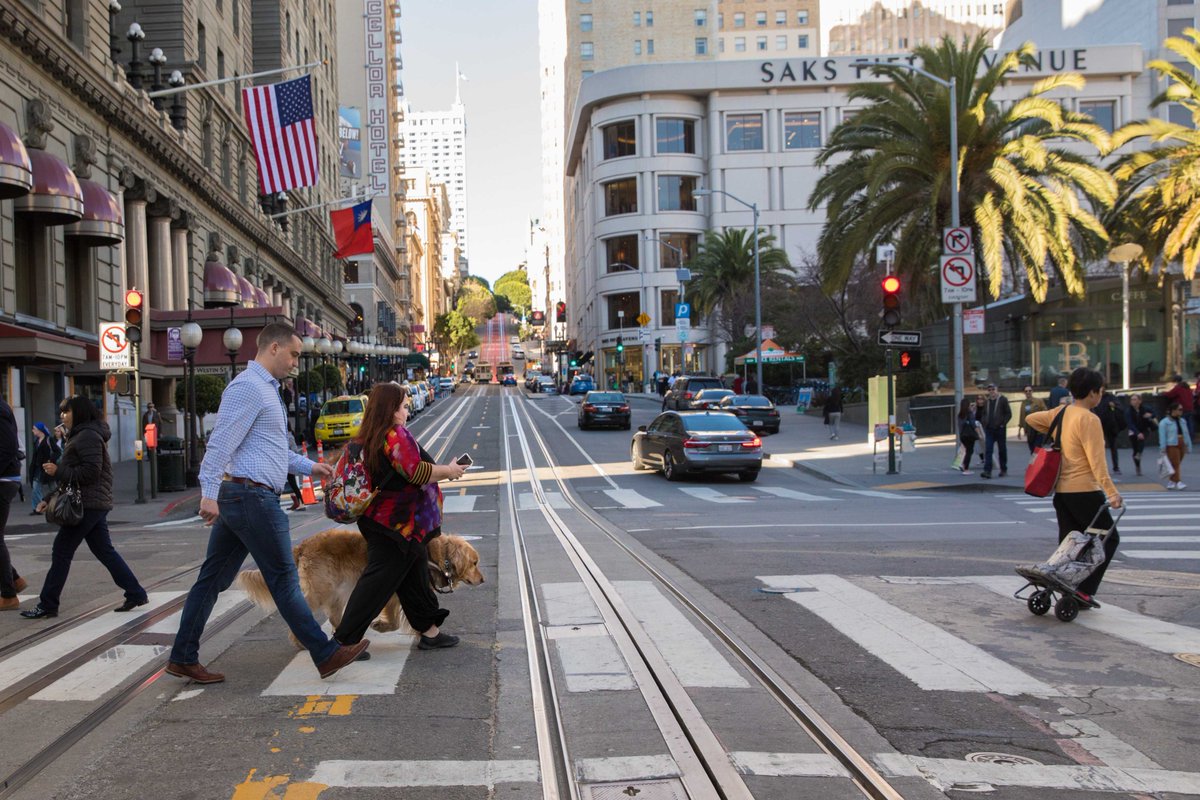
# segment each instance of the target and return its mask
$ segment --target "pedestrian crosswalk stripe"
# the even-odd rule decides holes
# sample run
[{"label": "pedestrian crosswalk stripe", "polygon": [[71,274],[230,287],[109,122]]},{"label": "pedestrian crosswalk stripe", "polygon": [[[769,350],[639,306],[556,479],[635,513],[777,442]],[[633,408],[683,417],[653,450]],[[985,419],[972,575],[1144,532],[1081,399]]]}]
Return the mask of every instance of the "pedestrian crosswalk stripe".
[{"label": "pedestrian crosswalk stripe", "polygon": [[733,497],[713,489],[705,487],[680,487],[680,491],[700,500],[721,504],[748,503],[752,501],[743,497]]},{"label": "pedestrian crosswalk stripe", "polygon": [[330,760],[319,762],[308,783],[326,787],[361,788],[387,788],[465,786],[484,786],[490,789],[499,784],[522,783],[536,783],[539,778],[538,763],[533,760],[466,761],[456,760],[398,761]]},{"label": "pedestrian crosswalk stripe", "polygon": [[873,593],[835,575],[787,575],[783,576],[757,576],[766,586],[797,589],[784,597],[821,617],[839,632],[902,674],[922,689],[1015,695],[1059,696],[1060,691],[995,657],[978,647],[884,600]]},{"label": "pedestrian crosswalk stripe", "polygon": [[[539,505],[536,496],[533,492],[523,492],[519,494],[518,509],[523,511],[539,509]],[[557,510],[564,510],[570,507],[566,499],[561,493],[557,492],[547,491],[545,495],[550,507]]]},{"label": "pedestrian crosswalk stripe", "polygon": [[626,508],[639,509],[644,508],[659,507],[663,504],[643,496],[634,490],[628,489],[607,489],[603,492],[617,503]]},{"label": "pedestrian crosswalk stripe", "polygon": [[1076,716],[1069,719],[1049,722],[1050,727],[1101,760],[1105,764],[1110,767],[1144,769],[1162,769],[1161,765],[1091,720]]},{"label": "pedestrian crosswalk stripe", "polygon": [[600,690],[630,690],[637,687],[632,675],[584,584],[580,582],[544,583],[541,590],[548,637],[553,640],[565,678],[567,692],[577,692]]},{"label": "pedestrian crosswalk stripe", "polygon": [[823,502],[833,500],[833,498],[815,495],[780,487],[762,486],[752,487],[757,491],[777,496],[783,498],[809,502]]},{"label": "pedestrian crosswalk stripe", "polygon": [[1119,553],[1125,557],[1132,558],[1174,560],[1200,560],[1200,550],[1156,550],[1122,549]]},{"label": "pedestrian crosswalk stripe", "polygon": [[102,697],[109,691],[119,686],[136,673],[162,657],[170,648],[159,645],[121,645],[110,649],[97,656],[32,696],[34,700],[65,702],[70,701],[93,701]]},{"label": "pedestrian crosswalk stripe", "polygon": [[[261,694],[265,696],[364,695],[389,695],[394,694],[406,662],[416,639],[415,635],[402,634],[398,632],[382,633],[371,631],[369,635],[371,660],[353,663],[328,680],[322,680],[307,650],[299,652],[267,688]],[[327,623],[323,628],[328,633],[332,632]]]},{"label": "pedestrian crosswalk stripe", "polygon": [[[240,603],[246,599],[246,594],[241,590],[228,589],[219,595],[209,616],[210,621],[214,621],[222,617]],[[155,623],[150,627],[146,629],[145,633],[150,634],[174,635],[178,632],[183,609]]]},{"label": "pedestrian crosswalk stripe", "polygon": [[905,493],[855,489],[837,488],[836,491],[854,494],[862,496],[893,500],[927,500],[931,498],[924,496]]},{"label": "pedestrian crosswalk stripe", "polygon": [[471,513],[475,511],[474,507],[478,497],[477,495],[446,495],[443,499],[443,513],[449,514],[454,513]]},{"label": "pedestrian crosswalk stripe", "polygon": [[1121,528],[1121,539],[1122,545],[1127,546],[1131,544],[1162,544],[1166,543],[1193,544],[1200,543],[1200,536],[1161,536],[1125,535],[1130,531],[1180,530],[1194,530],[1195,526],[1184,527],[1178,526],[1177,527],[1160,529],[1151,527]]}]

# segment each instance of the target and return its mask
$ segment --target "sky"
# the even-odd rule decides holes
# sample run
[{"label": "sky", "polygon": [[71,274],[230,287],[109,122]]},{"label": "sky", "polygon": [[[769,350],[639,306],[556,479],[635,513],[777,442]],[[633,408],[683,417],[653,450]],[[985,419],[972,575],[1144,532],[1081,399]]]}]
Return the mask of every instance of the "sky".
[{"label": "sky", "polygon": [[540,100],[537,17],[537,0],[401,0],[403,78],[406,97],[415,111],[447,109],[454,102],[454,61],[468,80],[460,85],[467,123],[467,166],[469,271],[491,282],[523,261],[530,219],[541,217]]}]

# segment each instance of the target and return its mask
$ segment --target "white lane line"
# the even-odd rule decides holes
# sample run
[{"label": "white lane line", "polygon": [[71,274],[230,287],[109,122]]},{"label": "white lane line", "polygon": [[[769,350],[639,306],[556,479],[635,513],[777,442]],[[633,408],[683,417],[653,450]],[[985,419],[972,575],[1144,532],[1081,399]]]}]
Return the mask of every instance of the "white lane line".
[{"label": "white lane line", "polygon": [[61,702],[70,701],[93,701],[102,697],[109,691],[117,687],[138,671],[161,658],[170,648],[166,646],[134,645],[121,645],[102,653],[32,696],[34,700]]},{"label": "white lane line", "polygon": [[149,529],[171,527],[176,527],[195,524],[203,522],[203,518],[198,515],[184,519],[150,524],[141,527]]},{"label": "white lane line", "polygon": [[826,620],[832,627],[905,676],[922,689],[982,693],[992,691],[1007,695],[1059,696],[1060,691],[938,627],[883,600],[874,594],[834,575],[793,575],[789,576],[759,576],[758,580],[769,586],[817,590],[792,592],[783,596]]},{"label": "white lane line", "polygon": [[1196,530],[1196,525],[1141,526],[1120,524],[1119,530],[1122,535],[1122,541],[1127,541],[1128,537],[1123,536],[1127,532],[1158,532],[1181,531],[1192,531]]},{"label": "white lane line", "polygon": [[437,786],[485,786],[493,789],[497,784],[520,783],[536,783],[539,779],[538,763],[534,760],[481,761],[366,761],[332,760],[319,762],[310,779],[310,783],[333,787],[356,788],[399,788]]},{"label": "white lane line", "polygon": [[[536,496],[533,492],[523,492],[519,494],[519,501],[518,506],[520,511],[537,510],[539,506]],[[566,499],[560,492],[546,491],[544,493],[552,509],[560,510],[564,510],[570,507]]]},{"label": "white lane line", "polygon": [[915,495],[904,493],[895,493],[883,491],[836,488],[835,491],[845,492],[862,496],[878,498],[890,500],[926,500],[933,499],[927,496]]},{"label": "white lane line", "polygon": [[[851,523],[820,522],[804,523],[785,522],[756,524],[739,524],[711,523],[706,525],[686,526],[663,526],[651,528],[627,529],[627,532],[709,530],[716,526],[723,530],[755,529],[762,528],[870,528],[874,523],[864,521]],[[1033,523],[1014,521],[980,521],[974,520],[905,522],[887,522],[888,528],[911,527],[923,528],[935,526],[977,527],[982,526],[1000,526],[1011,527],[1017,525],[1028,525]]]},{"label": "white lane line", "polygon": [[1060,734],[1070,738],[1070,740],[1098,758],[1109,767],[1143,769],[1162,769],[1161,765],[1151,759],[1107,730],[1090,720],[1078,717],[1073,717],[1066,720],[1049,722],[1050,727]]},{"label": "white lane line", "polygon": [[[230,589],[220,594],[217,599],[210,615],[210,621],[218,619],[228,612],[239,603],[247,598],[243,591]],[[163,634],[174,635],[178,632],[182,613],[182,609],[148,627],[144,632],[151,634]]]},{"label": "white lane line", "polygon": [[477,495],[446,495],[443,499],[443,513],[447,514],[454,513],[471,513],[475,511],[474,507],[478,497]]},{"label": "white lane line", "polygon": [[1119,553],[1127,558],[1146,559],[1175,560],[1200,560],[1200,550],[1186,550],[1182,551],[1160,550],[1142,550],[1136,549],[1132,550],[1122,549]]},{"label": "white lane line", "polygon": [[731,751],[730,756],[735,766],[741,774],[770,777],[850,777],[849,773],[833,756],[822,753],[792,753],[737,751]]},{"label": "white lane line", "polygon": [[582,783],[609,783],[677,777],[681,774],[678,765],[670,755],[621,756],[579,759],[575,761],[575,772],[578,781]]},{"label": "white lane line", "polygon": [[783,498],[808,502],[822,502],[834,500],[834,498],[809,494],[790,489],[780,487],[760,486],[753,486],[754,490]]},{"label": "white lane line", "polygon": [[11,687],[41,669],[68,655],[80,647],[88,644],[124,626],[158,610],[161,606],[182,595],[182,592],[164,592],[148,594],[148,604],[139,608],[137,612],[122,614],[104,614],[78,626],[69,629],[38,644],[23,650],[0,663],[0,689]]},{"label": "white lane line", "polygon": [[[389,695],[394,694],[407,659],[417,636],[398,633],[380,633],[371,631],[369,636],[371,657],[369,661],[353,663],[337,673],[331,680],[321,679],[310,655],[305,651],[298,653],[263,692],[261,696],[364,695]],[[327,622],[323,629],[332,632]]]},{"label": "white lane line", "polygon": [[896,753],[876,754],[872,759],[886,776],[923,778],[942,791],[950,790],[957,784],[988,784],[992,786],[1016,786],[1046,789],[1153,794],[1172,793],[1195,796],[1200,786],[1200,773],[1164,770],[1121,768],[1087,765],[1040,765],[976,763],[953,759],[940,759],[912,756]]},{"label": "white lane line", "polygon": [[[1200,652],[1200,630],[1166,621],[1118,607],[1101,598],[1102,608],[1096,613],[1089,612],[1078,616],[1073,624],[1081,625],[1099,633],[1107,634],[1162,653]],[[1023,579],[1004,576],[973,576],[969,577],[945,579],[951,581],[976,584],[1012,599],[1012,593],[1020,586]]]},{"label": "white lane line", "polygon": [[[1128,529],[1121,527],[1121,545],[1124,546],[1132,544],[1161,544],[1165,543],[1174,544],[1195,544],[1200,543],[1200,536],[1154,536],[1142,535],[1130,536],[1124,535]],[[1120,552],[1125,553],[1124,548]],[[1191,529],[1195,530],[1194,525]]]},{"label": "white lane line", "polygon": [[647,581],[615,581],[614,585],[682,684],[686,687],[739,688],[749,687],[747,681],[655,585]]},{"label": "white lane line", "polygon": [[698,499],[708,502],[722,504],[747,503],[752,502],[748,499],[743,497],[733,497],[713,489],[706,487],[680,487],[680,491]]},{"label": "white lane line", "polygon": [[655,507],[659,507],[663,504],[645,497],[636,491],[629,489],[607,489],[603,492],[624,508],[641,509]]}]

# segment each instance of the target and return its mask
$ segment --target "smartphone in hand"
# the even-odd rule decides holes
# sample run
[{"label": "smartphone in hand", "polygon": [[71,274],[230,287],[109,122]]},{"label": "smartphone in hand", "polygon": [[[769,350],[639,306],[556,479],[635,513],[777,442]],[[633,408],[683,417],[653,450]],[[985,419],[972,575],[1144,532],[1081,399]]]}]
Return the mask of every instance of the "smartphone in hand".
[{"label": "smartphone in hand", "polygon": [[473,460],[468,453],[464,453],[456,459],[456,463],[468,467],[473,464]]}]

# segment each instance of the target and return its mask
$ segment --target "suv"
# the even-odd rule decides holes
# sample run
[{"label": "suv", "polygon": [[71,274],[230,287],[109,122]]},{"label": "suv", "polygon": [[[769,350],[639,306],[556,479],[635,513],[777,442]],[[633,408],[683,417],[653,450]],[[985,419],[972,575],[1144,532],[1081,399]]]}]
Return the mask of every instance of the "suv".
[{"label": "suv", "polygon": [[665,396],[663,408],[673,410],[689,410],[694,408],[693,399],[697,393],[704,389],[720,389],[725,388],[720,378],[712,376],[690,375],[685,375],[677,378],[673,385]]}]

